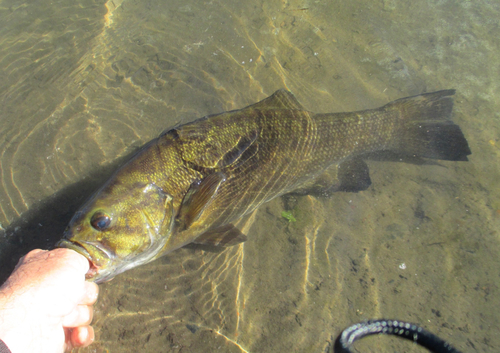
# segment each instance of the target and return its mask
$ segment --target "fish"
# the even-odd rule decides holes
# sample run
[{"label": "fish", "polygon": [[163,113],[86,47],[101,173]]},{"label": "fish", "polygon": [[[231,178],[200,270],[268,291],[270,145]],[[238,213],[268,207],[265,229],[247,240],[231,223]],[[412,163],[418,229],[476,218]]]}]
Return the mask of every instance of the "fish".
[{"label": "fish", "polygon": [[371,184],[368,167],[365,160],[372,154],[386,152],[416,158],[456,161],[467,161],[471,152],[466,139],[459,126],[451,121],[454,90],[449,89],[395,100],[379,108],[352,112],[334,113],[314,113],[304,108],[290,91],[280,89],[264,100],[241,109],[208,116],[167,130],[144,146],[126,163],[115,172],[105,184],[93,194],[74,215],[56,247],[70,248],[85,256],[91,265],[86,279],[99,283],[106,281],[125,271],[149,262],[191,243],[227,246],[239,244],[248,238],[233,224],[241,217],[255,210],[264,203],[286,194],[330,195],[336,191],[355,192],[366,190]]}]

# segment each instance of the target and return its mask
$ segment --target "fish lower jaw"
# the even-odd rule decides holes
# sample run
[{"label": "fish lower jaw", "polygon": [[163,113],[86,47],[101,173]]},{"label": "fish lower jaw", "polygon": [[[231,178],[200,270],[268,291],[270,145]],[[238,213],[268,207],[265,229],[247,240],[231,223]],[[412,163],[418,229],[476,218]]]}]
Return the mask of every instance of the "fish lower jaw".
[{"label": "fish lower jaw", "polygon": [[63,239],[56,244],[56,247],[63,248],[67,248],[77,252],[83,256],[88,260],[89,264],[89,269],[85,275],[86,280],[96,281],[96,276],[101,272],[101,266],[97,265],[93,260],[94,257],[92,255],[84,246],[79,243]]},{"label": "fish lower jaw", "polygon": [[89,261],[89,269],[85,275],[85,277],[88,281],[89,280],[95,277],[99,270],[99,269],[91,260],[87,260]]}]

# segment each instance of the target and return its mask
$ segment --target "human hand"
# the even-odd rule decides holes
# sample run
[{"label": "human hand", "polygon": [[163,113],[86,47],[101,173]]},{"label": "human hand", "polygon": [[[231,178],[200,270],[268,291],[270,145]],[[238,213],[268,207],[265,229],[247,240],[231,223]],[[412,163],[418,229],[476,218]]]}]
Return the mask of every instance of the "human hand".
[{"label": "human hand", "polygon": [[97,299],[98,289],[97,284],[85,281],[85,275],[89,268],[89,262],[85,257],[72,250],[60,248],[49,251],[36,249],[30,252],[20,259],[14,271],[0,289],[0,337],[13,353],[30,352],[45,352],[50,353],[67,351],[75,347],[84,347],[92,343],[94,339],[94,332],[90,324],[92,317],[92,306]]}]

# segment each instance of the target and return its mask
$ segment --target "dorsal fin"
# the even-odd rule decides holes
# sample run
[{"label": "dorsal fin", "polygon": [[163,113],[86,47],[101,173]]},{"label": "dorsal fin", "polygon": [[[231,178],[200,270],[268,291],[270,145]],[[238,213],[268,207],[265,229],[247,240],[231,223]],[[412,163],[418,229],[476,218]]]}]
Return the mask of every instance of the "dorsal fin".
[{"label": "dorsal fin", "polygon": [[274,109],[302,110],[306,109],[302,106],[291,92],[284,89],[280,89],[270,96],[266,98],[259,102],[249,106],[246,108],[261,109],[259,110]]}]

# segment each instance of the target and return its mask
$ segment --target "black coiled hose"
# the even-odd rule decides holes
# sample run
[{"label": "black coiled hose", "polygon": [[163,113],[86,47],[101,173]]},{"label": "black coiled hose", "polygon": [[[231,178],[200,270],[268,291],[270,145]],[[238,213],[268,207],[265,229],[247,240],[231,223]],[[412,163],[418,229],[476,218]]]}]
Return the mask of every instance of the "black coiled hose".
[{"label": "black coiled hose", "polygon": [[417,344],[426,348],[431,352],[436,353],[461,353],[448,343],[437,336],[414,324],[397,320],[390,320],[382,319],[380,320],[371,320],[353,325],[343,330],[336,340],[334,347],[334,353],[352,353],[350,349],[352,344],[357,340],[370,335],[379,334],[393,335],[410,340]]}]

